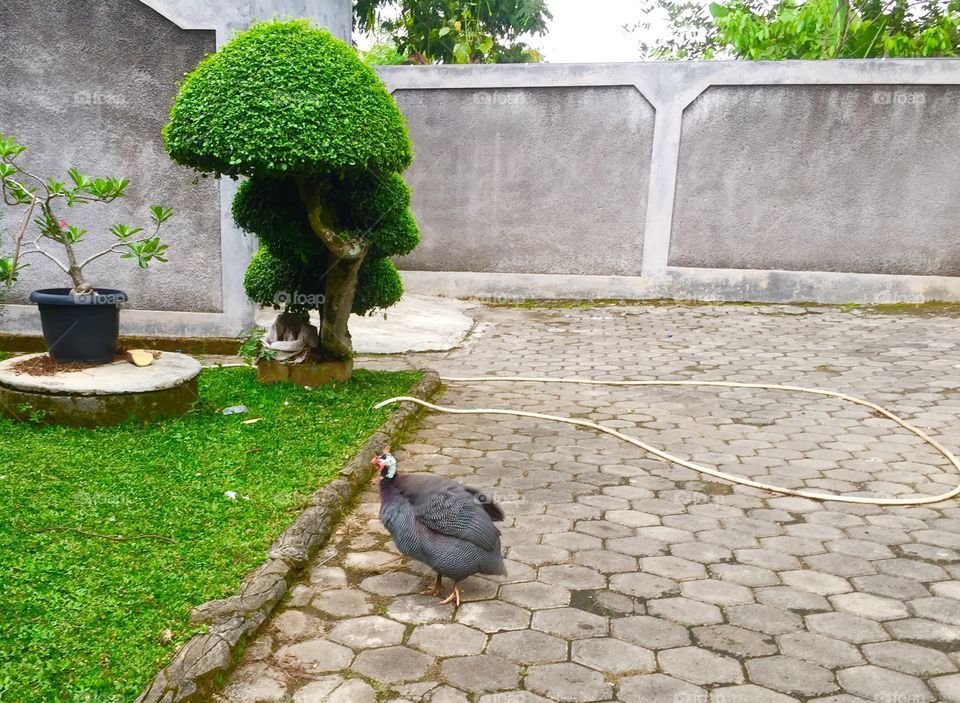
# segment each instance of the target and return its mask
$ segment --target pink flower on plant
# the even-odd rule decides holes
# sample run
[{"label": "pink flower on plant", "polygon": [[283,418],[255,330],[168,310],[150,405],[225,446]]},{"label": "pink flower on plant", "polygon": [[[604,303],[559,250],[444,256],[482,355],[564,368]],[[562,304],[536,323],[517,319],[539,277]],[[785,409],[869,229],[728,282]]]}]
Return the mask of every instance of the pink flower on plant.
[{"label": "pink flower on plant", "polygon": [[68,223],[63,219],[61,219],[58,224],[61,229],[64,229],[68,227]]}]

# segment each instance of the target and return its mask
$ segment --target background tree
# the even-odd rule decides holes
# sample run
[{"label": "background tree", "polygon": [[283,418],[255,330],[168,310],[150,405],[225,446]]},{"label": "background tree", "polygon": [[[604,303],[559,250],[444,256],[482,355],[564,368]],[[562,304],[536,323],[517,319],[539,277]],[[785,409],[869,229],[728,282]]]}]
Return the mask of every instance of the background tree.
[{"label": "background tree", "polygon": [[234,198],[233,213],[238,226],[257,235],[262,245],[246,273],[246,290],[256,302],[303,315],[313,308],[321,312],[321,348],[325,358],[342,359],[353,353],[347,321],[351,312],[364,313],[396,303],[403,291],[399,276],[389,257],[408,253],[418,243],[419,233],[409,209],[410,193],[400,174],[412,160],[412,148],[402,116],[383,84],[350,46],[304,21],[260,23],[239,34],[216,53],[208,56],[184,80],[164,130],[165,149],[175,161],[215,175],[248,176]]},{"label": "background tree", "polygon": [[960,0],[926,0],[919,2],[904,0],[813,0],[728,0],[707,5],[687,0],[644,0],[643,12],[649,17],[628,30],[651,29],[653,17],[666,18],[670,29],[666,36],[653,44],[641,44],[641,54],[647,58],[690,59],[737,58],[765,60],[897,57],[944,57],[960,55]]},{"label": "background tree", "polygon": [[[358,30],[387,38],[387,46],[393,48],[407,63],[511,63],[540,61],[542,56],[519,38],[531,34],[543,35],[551,15],[544,0],[354,0],[354,25]],[[381,48],[367,59],[377,63],[396,63],[396,61],[378,61],[377,58],[393,58]]]}]

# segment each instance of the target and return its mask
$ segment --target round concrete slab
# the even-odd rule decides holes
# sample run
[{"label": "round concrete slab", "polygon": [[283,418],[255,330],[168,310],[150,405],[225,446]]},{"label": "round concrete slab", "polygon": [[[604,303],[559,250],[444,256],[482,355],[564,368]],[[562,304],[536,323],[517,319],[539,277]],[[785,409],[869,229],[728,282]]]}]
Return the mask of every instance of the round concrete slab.
[{"label": "round concrete slab", "polygon": [[38,376],[14,371],[13,366],[26,359],[45,356],[41,354],[16,357],[0,362],[0,385],[15,390],[58,395],[112,395],[158,391],[177,387],[197,377],[201,369],[200,363],[188,355],[162,351],[159,357],[148,367],[138,367],[124,361],[46,376]]},{"label": "round concrete slab", "polygon": [[202,367],[195,359],[182,354],[162,352],[150,367],[137,367],[127,362],[119,362],[46,376],[39,376],[25,373],[17,374],[12,368],[23,356],[0,362],[0,414],[15,420],[26,420],[79,427],[92,428],[118,424],[130,418],[148,420],[160,417],[178,417],[191,411],[198,401],[197,378]]}]

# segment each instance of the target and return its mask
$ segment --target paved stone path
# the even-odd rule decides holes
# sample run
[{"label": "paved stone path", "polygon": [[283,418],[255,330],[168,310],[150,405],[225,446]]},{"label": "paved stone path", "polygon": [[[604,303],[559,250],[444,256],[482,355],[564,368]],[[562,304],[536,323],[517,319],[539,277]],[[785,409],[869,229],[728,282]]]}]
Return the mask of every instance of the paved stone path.
[{"label": "paved stone path", "polygon": [[[422,564],[395,561],[392,543],[377,519],[378,499],[372,488],[252,646],[217,700],[223,702],[362,703],[402,701],[506,703],[618,701],[629,703],[785,703],[789,701],[912,703],[960,700],[960,506],[957,501],[925,507],[887,508],[818,502],[732,486],[651,458],[609,436],[522,418],[430,415],[398,455],[401,471],[431,471],[491,490],[509,515],[503,534],[509,577],[465,581],[466,602],[456,611],[418,593],[431,579]],[[363,359],[367,367],[431,366],[444,374],[525,374],[606,378],[661,378],[773,382],[832,388],[879,402],[958,449],[960,421],[960,318],[886,315],[824,308],[735,306],[484,310],[465,347],[446,353]],[[950,489],[956,480],[944,461],[916,438],[863,408],[813,396],[721,389],[588,387],[522,384],[448,385],[441,403],[522,408],[593,419],[708,465],[781,485],[886,495],[936,494]]]}]

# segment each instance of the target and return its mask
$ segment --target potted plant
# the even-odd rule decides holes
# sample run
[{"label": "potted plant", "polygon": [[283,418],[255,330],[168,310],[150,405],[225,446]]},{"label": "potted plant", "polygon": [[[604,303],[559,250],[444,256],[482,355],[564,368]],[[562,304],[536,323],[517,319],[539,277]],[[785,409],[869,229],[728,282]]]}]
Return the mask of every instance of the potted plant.
[{"label": "potted plant", "polygon": [[[147,268],[150,261],[164,262],[167,245],[162,243],[158,234],[161,227],[172,215],[172,209],[160,206],[150,206],[153,227],[148,234],[142,228],[119,224],[112,225],[109,230],[115,239],[109,246],[82,258],[77,246],[85,242],[87,230],[69,223],[57,214],[56,208],[99,203],[109,203],[125,195],[129,180],[120,178],[91,178],[74,168],[68,170],[70,183],[42,177],[27,170],[17,162],[17,158],[27,147],[0,133],[0,184],[5,205],[25,207],[14,238],[12,255],[0,258],[0,282],[9,288],[28,265],[21,260],[28,256],[42,256],[50,260],[70,278],[73,287],[39,289],[30,294],[30,300],[38,305],[43,334],[50,356],[57,362],[108,363],[116,355],[119,332],[119,305],[128,299],[124,291],[108,288],[95,288],[85,277],[84,268],[97,259],[112,254],[135,260],[141,268]],[[62,249],[65,258],[58,258],[42,245],[50,241]],[[35,227],[36,237],[27,237],[31,222]]]},{"label": "potted plant", "polygon": [[[400,110],[372,68],[362,62],[353,48],[305,20],[260,22],[236,36],[184,78],[163,132],[165,148],[173,161],[216,176],[247,177],[235,196],[232,213],[238,227],[257,236],[261,247],[247,270],[244,287],[253,301],[279,309],[282,313],[262,341],[278,360],[265,359],[259,366],[261,380],[286,379],[316,386],[315,378],[346,380],[351,372],[352,345],[347,321],[352,313],[363,314],[395,304],[402,294],[402,283],[391,257],[407,254],[419,242],[419,232],[410,210],[410,191],[400,174],[412,161],[412,145]],[[319,331],[309,325],[309,312],[319,312]],[[326,364],[327,372],[302,368]]]}]

